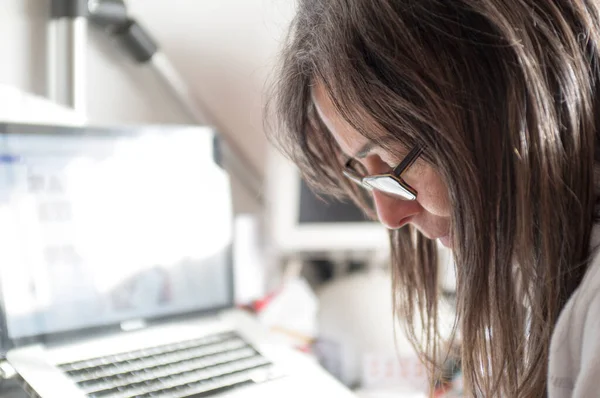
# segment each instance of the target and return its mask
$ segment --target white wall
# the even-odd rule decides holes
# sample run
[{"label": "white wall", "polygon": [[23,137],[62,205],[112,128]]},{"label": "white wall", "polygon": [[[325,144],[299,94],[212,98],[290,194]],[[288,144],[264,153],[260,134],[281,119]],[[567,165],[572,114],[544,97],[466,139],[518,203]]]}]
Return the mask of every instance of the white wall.
[{"label": "white wall", "polygon": [[[278,48],[293,12],[293,0],[128,0],[127,4],[132,15],[153,34],[163,50],[192,87],[196,96],[210,107],[209,112],[214,115],[220,128],[235,139],[255,168],[262,171],[265,167],[266,143],[262,129],[262,109],[265,80],[271,72]],[[88,117],[91,123],[102,124],[133,123],[185,123],[189,121],[150,70],[145,70],[136,65],[120,52],[118,47],[100,32],[91,31],[88,54]],[[0,0],[0,57],[0,84],[8,84],[25,91],[41,95],[45,94],[45,70],[46,28],[49,0]],[[234,183],[235,207],[237,211],[256,211],[256,203]]]}]

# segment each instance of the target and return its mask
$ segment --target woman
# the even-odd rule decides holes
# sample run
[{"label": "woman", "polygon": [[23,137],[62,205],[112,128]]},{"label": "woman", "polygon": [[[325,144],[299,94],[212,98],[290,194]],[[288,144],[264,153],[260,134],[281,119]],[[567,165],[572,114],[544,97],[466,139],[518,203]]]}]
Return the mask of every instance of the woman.
[{"label": "woman", "polygon": [[593,175],[598,163],[598,132],[600,127],[599,84],[600,4],[585,0],[301,0],[282,58],[282,66],[272,103],[278,122],[276,140],[298,165],[306,179],[319,191],[341,196],[348,195],[379,218],[390,230],[395,303],[401,319],[417,319],[407,327],[424,358],[439,364],[448,345],[439,337],[437,319],[438,294],[435,239],[452,248],[457,270],[457,327],[461,342],[461,366],[471,395],[518,397],[590,397],[598,394],[594,386],[600,384],[600,259],[596,255],[593,233],[598,195]]}]

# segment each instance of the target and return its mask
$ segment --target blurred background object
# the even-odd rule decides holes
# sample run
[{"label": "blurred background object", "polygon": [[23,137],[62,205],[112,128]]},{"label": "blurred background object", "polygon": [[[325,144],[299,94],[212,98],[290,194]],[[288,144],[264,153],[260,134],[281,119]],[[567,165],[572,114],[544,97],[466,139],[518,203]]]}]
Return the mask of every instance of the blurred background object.
[{"label": "blurred background object", "polygon": [[[319,339],[324,351],[325,361],[331,364],[330,370],[347,385],[368,388],[390,385],[406,384],[410,387],[426,389],[426,373],[406,337],[400,333],[394,333],[394,323],[391,288],[391,279],[387,270],[372,269],[353,273],[325,284],[319,290],[318,295],[320,304],[319,321]],[[401,326],[395,326],[401,331]]]},{"label": "blurred background object", "polygon": [[[196,97],[207,106],[206,112],[214,115],[220,131],[235,140],[255,170],[261,171],[265,169],[267,145],[263,132],[262,109],[265,82],[272,70],[275,58],[286,28],[293,15],[295,3],[285,0],[214,0],[206,1],[184,0],[127,0],[129,15],[137,20],[152,34],[162,51],[171,61]],[[86,57],[87,75],[86,117],[90,124],[151,124],[190,123],[189,118],[150,67],[141,67],[126,54],[115,49],[115,43],[103,32],[92,27],[89,31]],[[3,12],[0,18],[3,34],[0,40],[0,50],[7,62],[0,64],[0,82],[26,92],[43,96],[47,94],[46,56],[48,49],[47,27],[50,16],[50,0],[2,0]],[[256,200],[243,190],[239,181],[233,181],[234,207],[238,212],[255,212],[260,210]]]},{"label": "blurred background object", "polygon": [[86,119],[73,110],[59,104],[49,101],[44,97],[25,92],[9,85],[0,84],[0,121],[7,122],[52,123],[57,123],[67,125],[82,125]]}]

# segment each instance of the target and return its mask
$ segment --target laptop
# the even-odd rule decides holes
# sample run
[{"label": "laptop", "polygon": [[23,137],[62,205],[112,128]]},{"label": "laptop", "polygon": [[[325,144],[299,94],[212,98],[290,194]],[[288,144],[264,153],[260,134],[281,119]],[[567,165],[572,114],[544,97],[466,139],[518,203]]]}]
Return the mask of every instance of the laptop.
[{"label": "laptop", "polygon": [[170,126],[104,128],[0,124],[0,257],[1,349],[31,396],[47,398],[90,397],[94,398],[149,397],[349,397],[354,395],[306,355],[272,342],[269,335],[251,315],[234,308],[232,207],[229,177],[220,162],[220,145],[217,135],[210,128]]}]

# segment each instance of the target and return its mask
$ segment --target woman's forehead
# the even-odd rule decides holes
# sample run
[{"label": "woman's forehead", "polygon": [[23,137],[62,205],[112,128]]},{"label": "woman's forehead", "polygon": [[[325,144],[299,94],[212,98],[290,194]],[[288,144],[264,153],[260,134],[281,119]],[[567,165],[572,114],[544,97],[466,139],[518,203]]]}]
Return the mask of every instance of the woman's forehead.
[{"label": "woman's forehead", "polygon": [[344,153],[352,157],[362,147],[370,141],[353,128],[337,111],[333,102],[327,93],[323,84],[318,83],[312,86],[312,99],[319,117]]},{"label": "woman's forehead", "polygon": [[394,148],[393,152],[405,152],[406,148],[402,145],[396,137],[388,135],[381,136],[377,139],[370,137],[366,137],[359,132],[345,119],[340,115],[325,88],[323,84],[312,85],[311,96],[318,116],[326,127],[342,151],[349,157],[356,157],[361,158],[366,156],[366,153],[377,147]]}]

